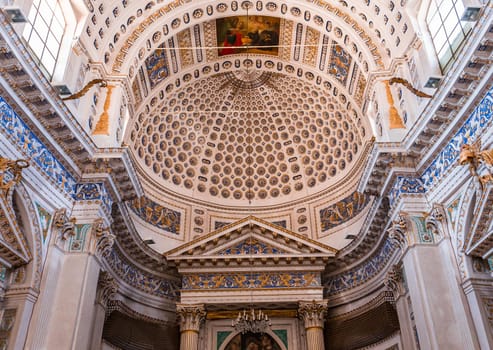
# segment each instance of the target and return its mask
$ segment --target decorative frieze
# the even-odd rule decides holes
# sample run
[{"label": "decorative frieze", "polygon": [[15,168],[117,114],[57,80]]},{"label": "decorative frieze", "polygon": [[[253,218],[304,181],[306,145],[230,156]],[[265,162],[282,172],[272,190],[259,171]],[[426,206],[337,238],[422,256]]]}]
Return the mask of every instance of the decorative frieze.
[{"label": "decorative frieze", "polygon": [[186,290],[205,289],[203,290],[220,289],[264,288],[294,288],[321,287],[320,273],[310,272],[263,272],[241,273],[235,272],[233,273],[203,273],[184,275],[182,279],[182,289]]}]

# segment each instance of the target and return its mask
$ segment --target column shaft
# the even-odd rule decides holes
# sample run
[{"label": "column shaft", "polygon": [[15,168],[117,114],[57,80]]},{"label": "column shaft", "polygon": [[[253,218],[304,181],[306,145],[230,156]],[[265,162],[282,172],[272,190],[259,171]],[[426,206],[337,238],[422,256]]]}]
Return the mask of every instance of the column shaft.
[{"label": "column shaft", "polygon": [[308,350],[325,350],[324,341],[324,336],[323,329],[325,321],[325,317],[327,310],[327,301],[314,301],[312,302],[300,302],[299,305],[298,313],[300,317],[304,322],[304,326],[306,331],[307,347]]},{"label": "column shaft", "polygon": [[191,330],[181,331],[180,342],[180,350],[197,350],[198,348],[198,341],[199,333]]},{"label": "column shaft", "polygon": [[323,328],[317,327],[306,328],[306,333],[308,349],[311,350],[325,350],[324,347],[324,339]]}]

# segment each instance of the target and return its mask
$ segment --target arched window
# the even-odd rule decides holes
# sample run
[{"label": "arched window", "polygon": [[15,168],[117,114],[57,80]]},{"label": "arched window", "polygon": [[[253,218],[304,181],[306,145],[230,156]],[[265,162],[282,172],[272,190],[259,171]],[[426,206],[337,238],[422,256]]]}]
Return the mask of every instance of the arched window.
[{"label": "arched window", "polygon": [[34,0],[28,15],[28,22],[24,27],[23,36],[32,52],[37,64],[44,69],[47,76],[51,79],[54,73],[57,61],[59,56],[63,38],[66,30],[66,22],[60,1],[56,0]]},{"label": "arched window", "polygon": [[457,58],[457,55],[463,43],[465,38],[471,30],[471,22],[460,20],[464,12],[464,6],[462,0],[431,0],[426,20],[433,42],[442,72],[445,72]]}]

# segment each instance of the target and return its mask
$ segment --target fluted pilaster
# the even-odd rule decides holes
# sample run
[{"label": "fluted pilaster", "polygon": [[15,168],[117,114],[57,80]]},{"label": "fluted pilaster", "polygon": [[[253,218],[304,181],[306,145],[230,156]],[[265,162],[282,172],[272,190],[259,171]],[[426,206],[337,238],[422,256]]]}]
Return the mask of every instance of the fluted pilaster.
[{"label": "fluted pilaster", "polygon": [[307,349],[314,350],[324,350],[324,337],[323,332],[325,317],[327,310],[327,301],[313,301],[311,302],[300,302],[298,312],[299,316],[304,322],[306,333],[307,345]]}]

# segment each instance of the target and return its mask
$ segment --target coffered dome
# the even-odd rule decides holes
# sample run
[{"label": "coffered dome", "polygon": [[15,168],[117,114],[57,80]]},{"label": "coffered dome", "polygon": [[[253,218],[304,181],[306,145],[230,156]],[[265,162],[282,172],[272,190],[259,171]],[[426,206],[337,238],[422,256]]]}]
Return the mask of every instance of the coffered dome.
[{"label": "coffered dome", "polygon": [[318,86],[281,72],[245,68],[207,76],[153,98],[149,104],[148,112],[140,112],[131,127],[130,138],[131,148],[145,173],[156,183],[179,193],[213,202],[243,204],[249,200],[259,204],[280,203],[310,195],[338,184],[352,169],[362,153],[364,143],[370,138],[370,132],[355,103],[327,82]]}]

